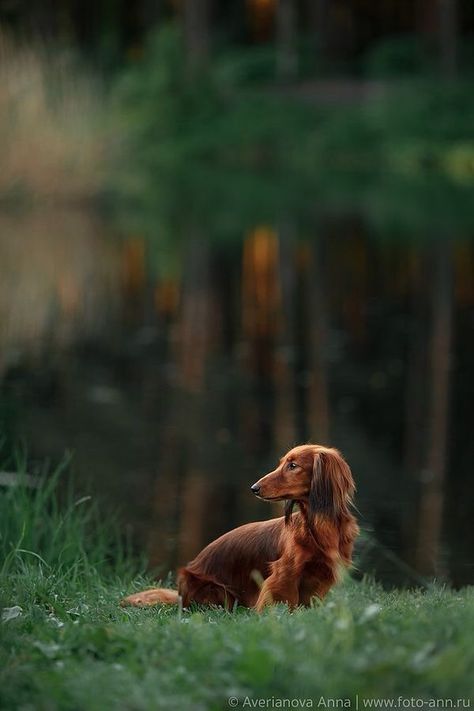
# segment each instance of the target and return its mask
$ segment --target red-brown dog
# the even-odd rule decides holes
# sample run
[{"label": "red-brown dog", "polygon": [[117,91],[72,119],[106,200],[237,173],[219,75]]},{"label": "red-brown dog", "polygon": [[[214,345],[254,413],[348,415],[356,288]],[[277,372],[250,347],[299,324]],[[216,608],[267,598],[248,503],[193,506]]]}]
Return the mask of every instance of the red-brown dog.
[{"label": "red-brown dog", "polygon": [[[267,604],[285,602],[292,608],[299,605],[309,606],[312,597],[323,598],[337,580],[340,567],[351,565],[353,543],[360,530],[350,510],[355,487],[350,468],[337,450],[318,445],[302,445],[292,449],[281,459],[278,467],[251,486],[251,490],[260,498],[267,501],[286,500],[285,517],[247,524],[225,534],[210,544],[192,561],[178,572],[178,591],[156,588],[131,595],[122,601],[122,605],[147,606],[161,603],[178,604],[180,596],[185,607],[192,603],[223,606],[230,609],[236,604],[261,610]],[[300,511],[292,513],[296,503]]]}]

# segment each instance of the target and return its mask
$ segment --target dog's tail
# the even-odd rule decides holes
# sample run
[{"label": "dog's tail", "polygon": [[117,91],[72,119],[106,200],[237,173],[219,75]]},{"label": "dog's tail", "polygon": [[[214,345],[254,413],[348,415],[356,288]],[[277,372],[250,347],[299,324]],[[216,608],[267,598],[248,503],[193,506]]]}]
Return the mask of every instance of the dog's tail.
[{"label": "dog's tail", "polygon": [[141,607],[152,606],[160,604],[174,605],[178,605],[180,597],[177,590],[162,588],[152,588],[131,595],[121,600],[120,605],[123,607],[130,606]]}]

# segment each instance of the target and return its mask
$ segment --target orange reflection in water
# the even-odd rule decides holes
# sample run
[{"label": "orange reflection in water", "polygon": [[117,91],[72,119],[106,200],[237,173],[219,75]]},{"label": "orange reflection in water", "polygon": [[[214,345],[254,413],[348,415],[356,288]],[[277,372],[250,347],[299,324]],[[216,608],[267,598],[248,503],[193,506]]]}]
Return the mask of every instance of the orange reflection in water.
[{"label": "orange reflection in water", "polygon": [[250,342],[253,352],[252,357],[258,368],[272,368],[273,361],[271,352],[275,338],[279,331],[281,324],[281,298],[278,260],[279,256],[278,237],[276,231],[267,226],[258,226],[247,234],[244,240],[242,263],[242,316],[243,336]]}]

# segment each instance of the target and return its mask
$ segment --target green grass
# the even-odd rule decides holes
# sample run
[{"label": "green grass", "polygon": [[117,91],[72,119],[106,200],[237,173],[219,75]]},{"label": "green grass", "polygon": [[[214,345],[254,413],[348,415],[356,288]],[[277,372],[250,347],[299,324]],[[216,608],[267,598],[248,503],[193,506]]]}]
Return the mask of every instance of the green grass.
[{"label": "green grass", "polygon": [[239,698],[238,708],[251,708],[249,699],[266,699],[267,708],[279,708],[280,699],[311,699],[312,706],[323,708],[328,699],[349,699],[354,709],[357,694],[362,709],[365,698],[378,698],[469,699],[472,692],[474,613],[474,589],[458,591],[434,587],[427,591],[385,591],[371,581],[359,583],[348,578],[329,594],[324,604],[290,613],[282,606],[271,608],[262,615],[242,609],[233,614],[221,610],[160,608],[145,610],[119,608],[119,597],[151,583],[132,572],[133,562],[121,548],[111,526],[102,522],[90,500],[75,504],[72,494],[63,495],[63,509],[56,504],[56,480],[53,476],[34,492],[20,485],[0,492],[0,550],[4,563],[0,580],[0,605],[5,619],[0,624],[0,707],[6,709],[209,709],[228,709],[228,697]]}]

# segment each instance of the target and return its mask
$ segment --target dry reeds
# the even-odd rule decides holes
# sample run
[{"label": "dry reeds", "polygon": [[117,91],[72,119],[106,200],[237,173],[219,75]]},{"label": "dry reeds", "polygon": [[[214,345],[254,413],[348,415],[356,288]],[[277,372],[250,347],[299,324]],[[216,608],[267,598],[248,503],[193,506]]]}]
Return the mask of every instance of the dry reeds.
[{"label": "dry reeds", "polygon": [[62,201],[72,201],[93,196],[100,190],[104,179],[106,148],[106,132],[104,124],[104,103],[92,81],[84,77],[75,66],[71,56],[64,53],[50,53],[42,45],[27,46],[16,43],[0,31],[0,197],[24,195],[34,199],[54,199]]}]

